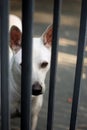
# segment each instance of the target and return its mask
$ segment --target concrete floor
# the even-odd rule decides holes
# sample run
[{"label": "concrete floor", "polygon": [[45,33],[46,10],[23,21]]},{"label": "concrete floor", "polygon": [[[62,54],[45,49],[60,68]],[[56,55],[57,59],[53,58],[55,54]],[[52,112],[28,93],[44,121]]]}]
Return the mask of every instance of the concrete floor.
[{"label": "concrete floor", "polygon": [[[53,129],[56,130],[68,130],[69,128],[70,119],[72,100],[71,102],[73,92],[74,78],[75,73],[76,57],[77,50],[78,36],[79,31],[80,13],[80,9],[81,5],[80,0],[64,0],[62,3],[61,19],[60,28],[60,39],[59,44],[58,63],[56,77],[56,81],[55,100],[54,119]],[[53,0],[46,0],[40,1],[42,0],[36,0],[35,3],[34,22],[34,36],[38,37],[39,36],[40,36],[48,25],[52,23],[52,19],[53,15],[52,16],[53,4]],[[87,130],[87,100],[86,102],[87,96],[87,45],[85,48],[85,52],[83,70],[81,84],[80,100],[79,105],[76,130]],[[48,93],[49,87],[48,89],[49,79],[49,72],[46,79],[47,90],[44,96],[44,103],[42,109],[40,113],[39,120],[37,128],[37,130],[45,130],[46,128],[47,113]],[[18,15],[20,18],[21,16],[21,0],[17,1],[18,0],[11,0],[11,13]],[[12,121],[12,126],[14,123],[14,125],[18,130],[18,124],[20,127],[20,119],[15,119],[13,120]]]}]

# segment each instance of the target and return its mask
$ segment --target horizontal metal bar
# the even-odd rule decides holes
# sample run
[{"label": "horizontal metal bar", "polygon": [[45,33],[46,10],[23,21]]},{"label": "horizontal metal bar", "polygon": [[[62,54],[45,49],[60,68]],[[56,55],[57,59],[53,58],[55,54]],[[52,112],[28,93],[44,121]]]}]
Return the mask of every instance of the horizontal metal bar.
[{"label": "horizontal metal bar", "polygon": [[52,50],[51,63],[50,76],[49,95],[48,104],[48,108],[47,123],[47,130],[52,130],[53,128],[53,120],[54,106],[54,100],[55,86],[56,73],[57,59],[57,55],[58,57],[57,53],[58,49],[59,35],[59,30],[60,16],[61,0],[54,0],[54,6],[53,17],[54,15],[53,20],[53,33],[52,46]]},{"label": "horizontal metal bar", "polygon": [[31,89],[32,79],[31,80],[32,74],[32,38],[33,22],[33,9],[34,11],[33,4],[33,0],[22,0],[22,26],[23,30],[22,41],[22,80],[21,87],[22,85],[21,92],[21,130],[30,130],[31,128],[31,97],[32,93]]},{"label": "horizontal metal bar", "polygon": [[86,34],[87,20],[87,0],[82,0],[82,4],[81,15],[80,25],[79,38],[78,45],[77,60],[76,68],[75,77],[74,87],[73,98],[72,108],[71,115],[70,126],[70,130],[75,130],[76,124],[77,111],[78,107],[79,94],[80,90],[80,86],[81,78],[82,68],[84,53],[85,40]]},{"label": "horizontal metal bar", "polygon": [[4,1],[0,1],[0,10],[1,8],[0,15],[0,40],[1,38],[0,43],[0,48],[1,52],[0,50],[1,55],[0,53],[1,63],[1,124],[2,122],[1,126],[1,130],[10,130],[10,118],[9,103],[9,87],[8,78],[9,80],[8,71],[8,67],[9,69],[8,63],[9,59],[8,61],[8,18],[9,8],[9,4],[8,0],[2,0]]}]

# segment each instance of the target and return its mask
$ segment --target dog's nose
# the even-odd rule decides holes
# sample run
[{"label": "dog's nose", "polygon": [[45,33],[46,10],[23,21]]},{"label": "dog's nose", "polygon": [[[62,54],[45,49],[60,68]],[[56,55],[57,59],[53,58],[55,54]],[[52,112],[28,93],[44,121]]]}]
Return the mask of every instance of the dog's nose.
[{"label": "dog's nose", "polygon": [[41,94],[42,94],[42,86],[37,82],[35,82],[32,86],[32,95],[37,96]]}]

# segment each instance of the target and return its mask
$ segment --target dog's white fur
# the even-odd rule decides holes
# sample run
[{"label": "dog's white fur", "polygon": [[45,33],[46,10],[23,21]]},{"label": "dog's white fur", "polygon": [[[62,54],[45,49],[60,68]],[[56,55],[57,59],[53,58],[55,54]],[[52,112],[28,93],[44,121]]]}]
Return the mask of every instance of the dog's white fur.
[{"label": "dog's white fur", "polygon": [[[35,130],[38,118],[38,115],[40,111],[43,101],[43,94],[45,90],[45,81],[46,75],[50,67],[51,52],[51,48],[52,32],[52,26],[48,27],[46,31],[45,31],[41,37],[37,38],[33,38],[33,43],[32,66],[32,85],[36,82],[38,82],[42,87],[42,94],[41,94],[37,96],[32,96],[32,130]],[[21,54],[22,56],[22,51],[20,47],[15,51],[16,46],[15,48],[13,45],[13,49],[11,45],[9,48],[9,76],[10,94],[10,109],[11,113],[13,113],[17,110],[20,111],[20,107],[21,91],[21,65],[22,61]],[[10,18],[9,33],[11,29],[11,27],[15,25],[20,31],[21,34],[22,32],[22,28],[21,21],[17,16],[11,15],[10,14]],[[41,64],[45,63],[43,62],[47,63],[46,67],[41,67]]]},{"label": "dog's white fur", "polygon": [[20,18],[16,16],[11,14],[9,17],[9,31],[13,25],[17,26],[20,30],[22,33],[22,26]]}]

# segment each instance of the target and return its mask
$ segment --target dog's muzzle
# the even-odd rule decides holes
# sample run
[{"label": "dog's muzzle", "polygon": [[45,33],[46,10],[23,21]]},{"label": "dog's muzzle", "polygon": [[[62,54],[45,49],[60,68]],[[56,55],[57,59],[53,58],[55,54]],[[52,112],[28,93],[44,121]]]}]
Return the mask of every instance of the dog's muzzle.
[{"label": "dog's muzzle", "polygon": [[40,82],[35,82],[32,86],[32,95],[37,96],[41,95],[42,93],[42,86],[38,83]]}]

